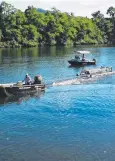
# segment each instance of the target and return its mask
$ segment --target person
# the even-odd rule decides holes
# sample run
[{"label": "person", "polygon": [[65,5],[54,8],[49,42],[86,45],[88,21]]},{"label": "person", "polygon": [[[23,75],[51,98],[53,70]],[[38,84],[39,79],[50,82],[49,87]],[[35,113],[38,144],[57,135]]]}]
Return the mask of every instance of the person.
[{"label": "person", "polygon": [[28,85],[32,83],[32,79],[31,78],[27,73],[24,79],[25,84]]},{"label": "person", "polygon": [[85,58],[83,53],[82,60],[83,61],[85,61]]}]

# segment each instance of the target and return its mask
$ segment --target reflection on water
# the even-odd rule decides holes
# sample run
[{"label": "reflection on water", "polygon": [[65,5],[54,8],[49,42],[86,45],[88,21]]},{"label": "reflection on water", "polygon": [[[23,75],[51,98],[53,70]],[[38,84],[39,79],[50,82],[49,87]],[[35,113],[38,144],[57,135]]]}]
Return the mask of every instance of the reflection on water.
[{"label": "reflection on water", "polygon": [[44,91],[40,92],[38,92],[30,95],[22,96],[24,97],[20,96],[16,96],[2,97],[0,99],[0,103],[1,105],[4,104],[12,103],[16,103],[21,104],[24,100],[25,102],[28,101],[30,99],[34,98],[38,99],[46,92]]},{"label": "reflection on water", "polygon": [[[0,153],[0,161],[73,161],[115,161],[115,86],[115,77],[114,75],[95,81],[97,82],[80,85],[67,86],[55,87],[51,87],[46,89],[45,93],[37,97],[36,96],[19,98],[7,98],[4,100],[0,100]],[[26,73],[29,73],[33,78],[36,74],[40,74],[43,76],[44,82],[48,83],[73,77],[83,69],[79,68],[69,68],[68,60],[75,56],[75,50],[87,50],[91,52],[86,56],[90,59],[96,58],[97,62],[96,67],[105,66],[113,66],[113,70],[115,70],[115,48],[84,46],[71,48],[65,47],[47,47],[27,49],[0,49],[0,83],[12,82],[16,82],[23,79]],[[89,68],[94,68],[94,66],[90,66]]]}]

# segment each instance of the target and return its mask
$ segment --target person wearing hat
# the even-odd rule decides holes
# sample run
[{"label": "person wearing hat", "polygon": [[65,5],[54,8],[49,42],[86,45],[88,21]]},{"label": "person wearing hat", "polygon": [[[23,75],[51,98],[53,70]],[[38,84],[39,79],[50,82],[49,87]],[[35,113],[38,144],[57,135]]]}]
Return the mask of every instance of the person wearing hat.
[{"label": "person wearing hat", "polygon": [[32,83],[32,80],[30,76],[28,75],[30,74],[26,74],[24,81],[26,85],[28,85]]}]

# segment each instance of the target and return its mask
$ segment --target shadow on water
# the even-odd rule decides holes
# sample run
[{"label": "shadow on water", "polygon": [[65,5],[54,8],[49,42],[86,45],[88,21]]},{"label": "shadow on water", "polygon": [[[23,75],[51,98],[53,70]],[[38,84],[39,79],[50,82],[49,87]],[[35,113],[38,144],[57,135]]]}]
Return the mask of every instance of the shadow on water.
[{"label": "shadow on water", "polygon": [[19,104],[23,101],[27,101],[32,98],[40,98],[42,94],[43,96],[45,92],[46,91],[44,91],[34,94],[22,96],[14,96],[4,97],[0,97],[0,105],[2,105],[10,103],[15,103]]}]

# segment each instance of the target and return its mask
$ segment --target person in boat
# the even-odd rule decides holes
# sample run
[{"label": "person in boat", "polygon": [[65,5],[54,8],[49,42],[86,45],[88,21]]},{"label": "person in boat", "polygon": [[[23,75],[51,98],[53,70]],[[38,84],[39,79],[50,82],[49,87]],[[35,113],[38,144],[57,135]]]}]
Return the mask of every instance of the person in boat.
[{"label": "person in boat", "polygon": [[83,53],[82,57],[82,61],[85,61],[85,57]]},{"label": "person in boat", "polygon": [[25,79],[24,77],[24,81],[26,85],[30,85],[32,82],[32,80],[30,76],[28,75],[30,74],[26,74]]}]

